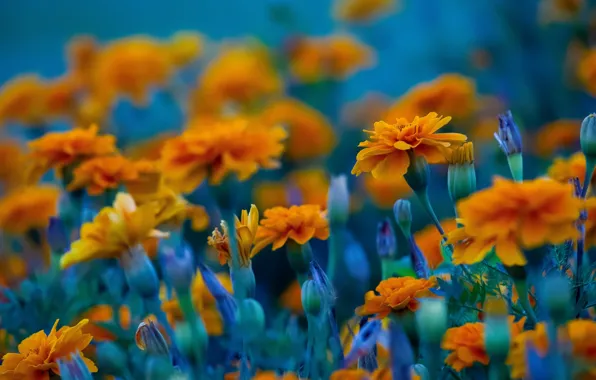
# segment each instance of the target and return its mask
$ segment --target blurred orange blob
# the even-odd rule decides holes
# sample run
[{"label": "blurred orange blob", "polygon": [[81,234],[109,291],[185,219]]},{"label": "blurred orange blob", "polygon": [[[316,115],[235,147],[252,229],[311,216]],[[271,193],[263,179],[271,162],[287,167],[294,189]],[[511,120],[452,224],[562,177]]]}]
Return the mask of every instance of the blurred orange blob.
[{"label": "blurred orange blob", "polygon": [[396,8],[396,0],[336,0],[335,15],[337,19],[349,22],[366,22],[371,21],[389,13]]},{"label": "blurred orange blob", "polygon": [[[95,341],[111,341],[116,339],[115,335],[107,329],[99,325],[101,323],[108,323],[114,321],[114,308],[110,305],[98,305],[93,307],[83,314],[81,318],[89,319],[90,323],[83,327],[83,332],[93,335]],[[122,329],[128,330],[131,325],[131,316],[130,309],[125,305],[119,307],[119,318],[117,322]]]},{"label": "blurred orange blob", "polygon": [[[555,158],[548,170],[548,176],[553,179],[559,182],[567,183],[575,178],[579,178],[580,183],[583,184],[585,180],[586,166],[586,160],[584,154],[581,152],[577,152],[567,158],[559,157]],[[596,181],[596,171],[592,173],[591,182]]]},{"label": "blurred orange blob", "polygon": [[581,120],[570,120],[562,119],[547,124],[541,127],[540,129],[536,134],[534,139],[536,146],[535,146],[537,154],[543,157],[549,157],[561,149],[575,149],[579,147],[579,139]]},{"label": "blurred orange blob", "polygon": [[299,281],[293,281],[286,289],[282,294],[279,299],[281,306],[289,310],[295,314],[301,315],[304,313],[301,296],[301,287]]},{"label": "blurred orange blob", "polygon": [[38,125],[43,121],[43,107],[41,103],[42,95],[44,91],[44,86],[42,81],[37,75],[23,75],[17,77],[6,83],[0,89],[0,125],[9,122],[17,122],[22,124],[31,126]]},{"label": "blurred orange blob", "polygon": [[[432,224],[419,231],[414,234],[414,240],[427,260],[428,264],[431,269],[436,269],[444,260],[441,248],[441,243],[442,237],[438,231],[434,224]],[[456,221],[452,219],[449,219],[441,221],[441,225],[446,233],[454,230],[458,227]]]},{"label": "blurred orange blob", "polygon": [[374,178],[371,174],[364,176],[364,188],[374,204],[380,208],[388,209],[392,208],[395,202],[399,199],[403,199],[408,197],[411,195],[412,191],[403,176],[397,176]]},{"label": "blurred orange blob", "polygon": [[0,199],[0,229],[13,233],[24,233],[32,229],[39,228],[48,228],[50,217],[56,216],[58,199],[60,193],[59,189],[51,186],[36,186],[22,188],[12,192]]},{"label": "blurred orange blob", "polygon": [[84,162],[74,169],[74,180],[67,186],[68,192],[85,188],[89,195],[99,195],[103,193],[107,190],[116,190],[123,183],[130,181],[137,180],[139,176],[137,169],[132,162],[120,155],[114,155],[110,156],[103,156],[92,158]]}]

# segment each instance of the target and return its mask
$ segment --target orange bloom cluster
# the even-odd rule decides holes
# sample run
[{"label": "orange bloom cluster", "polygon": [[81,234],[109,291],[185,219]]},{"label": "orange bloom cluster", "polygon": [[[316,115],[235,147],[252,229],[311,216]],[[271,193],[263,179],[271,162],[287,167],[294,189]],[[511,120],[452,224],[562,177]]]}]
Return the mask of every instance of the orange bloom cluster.
[{"label": "orange bloom cluster", "polygon": [[255,246],[261,249],[270,244],[273,244],[272,249],[276,250],[284,246],[289,239],[299,244],[306,244],[310,239],[315,238],[322,240],[326,240],[329,236],[329,225],[324,213],[318,205],[300,205],[287,208],[281,207],[275,207],[264,212],[264,219],[261,220],[261,225],[257,231]]},{"label": "orange bloom cluster", "polygon": [[[441,244],[442,238],[435,225],[429,225],[414,234],[414,239],[427,261],[430,268],[435,270],[444,260],[441,248]],[[447,234],[457,228],[457,224],[455,220],[452,219],[448,220],[444,220],[440,223]]]},{"label": "orange bloom cluster", "polygon": [[548,179],[537,179],[520,183],[500,178],[496,178],[492,187],[477,192],[459,203],[457,208],[465,226],[449,233],[448,243],[455,243],[453,262],[457,264],[471,264],[481,261],[495,246],[497,255],[506,266],[523,265],[527,262],[522,250],[537,248],[545,244],[559,244],[577,237],[577,229],[574,223],[578,220],[582,202],[574,196],[571,184],[564,184]]},{"label": "orange bloom cluster", "polygon": [[[580,182],[583,184],[585,180],[586,166],[586,158],[582,152],[576,152],[568,158],[559,157],[554,160],[552,165],[548,168],[548,176],[553,179],[559,182],[566,183],[575,178],[579,178]],[[592,173],[591,182],[593,184],[596,180],[596,171]]]},{"label": "orange bloom cluster", "polygon": [[24,233],[32,229],[39,228],[46,228],[49,224],[50,217],[56,216],[57,210],[58,200],[60,193],[57,188],[49,186],[40,186],[38,187],[29,187],[21,188],[8,194],[0,200],[0,229],[13,233]]},{"label": "orange bloom cluster", "polygon": [[419,298],[430,297],[434,294],[429,290],[437,286],[436,278],[424,279],[418,279],[406,276],[407,277],[395,277],[381,281],[376,288],[376,293],[370,290],[365,296],[365,303],[356,309],[356,314],[363,316],[376,314],[378,318],[385,318],[391,313],[400,313],[408,311],[416,311],[419,306]]},{"label": "orange bloom cluster", "polygon": [[381,121],[374,123],[374,130],[364,130],[369,135],[369,139],[360,143],[359,147],[364,148],[357,154],[356,163],[352,170],[352,174],[359,175],[364,172],[371,172],[375,178],[379,178],[395,176],[400,176],[406,173],[410,163],[408,151],[412,151],[416,154],[424,156],[429,163],[440,163],[445,161],[444,149],[456,144],[460,144],[466,141],[466,136],[458,133],[435,133],[450,122],[450,117],[443,118],[432,112],[423,117],[416,116],[411,122],[403,118],[397,120],[394,125]]},{"label": "orange bloom cluster", "polygon": [[596,95],[596,49],[592,49],[587,51],[584,56],[581,60],[578,67],[578,76],[584,85],[587,91],[592,95]]},{"label": "orange bloom cluster", "polygon": [[575,149],[579,147],[579,137],[581,120],[567,120],[563,119],[549,123],[541,127],[533,140],[535,141],[535,146],[537,154],[543,157],[551,157],[558,150],[568,148]]},{"label": "orange bloom cluster", "polygon": [[270,127],[258,123],[254,124],[246,119],[236,118],[231,120],[217,122],[209,128],[188,130],[180,136],[167,142],[162,151],[162,168],[166,182],[176,190],[184,192],[191,192],[209,175],[210,184],[219,184],[229,173],[235,173],[241,181],[248,180],[260,167],[267,168],[275,168],[280,165],[277,160],[284,150],[284,146],[282,142],[286,137],[286,133],[283,128],[278,126]]},{"label": "orange bloom cluster", "polygon": [[370,21],[390,12],[395,8],[396,2],[395,0],[339,0],[335,10],[335,16],[340,20],[351,22],[365,22]]},{"label": "orange bloom cluster", "polygon": [[392,120],[402,118],[411,119],[418,115],[423,115],[431,112],[435,112],[445,115],[450,115],[457,119],[469,117],[477,110],[477,98],[475,84],[471,79],[457,74],[445,74],[429,82],[421,83],[412,88],[391,106],[384,118],[386,120]]},{"label": "orange bloom cluster", "polygon": [[81,353],[90,343],[93,338],[90,334],[84,334],[81,329],[88,323],[87,319],[80,321],[75,327],[64,326],[57,331],[57,319],[48,335],[42,330],[23,340],[18,347],[19,352],[4,355],[0,369],[0,377],[8,379],[50,379],[50,373],[59,374],[58,365],[58,360],[67,359],[73,354],[79,353],[90,372],[97,372],[97,368],[93,362]]},{"label": "orange bloom cluster", "polygon": [[297,80],[304,83],[313,83],[327,78],[338,79],[343,79],[360,69],[370,66],[373,62],[371,49],[354,38],[348,35],[336,35],[323,38],[301,38],[290,42],[288,51],[290,63],[290,71]]},{"label": "orange bloom cluster", "polygon": [[272,103],[266,107],[262,114],[263,122],[269,125],[283,125],[287,127],[289,135],[286,145],[285,155],[292,160],[300,160],[313,158],[329,154],[335,145],[336,140],[333,128],[323,114],[304,103],[297,100],[288,98],[279,100]]},{"label": "orange bloom cluster", "polygon": [[67,187],[68,192],[86,188],[89,195],[98,195],[109,189],[117,189],[121,183],[138,179],[138,172],[135,166],[132,162],[120,155],[112,155],[110,156],[102,156],[89,159],[84,162],[75,168],[73,181]]}]

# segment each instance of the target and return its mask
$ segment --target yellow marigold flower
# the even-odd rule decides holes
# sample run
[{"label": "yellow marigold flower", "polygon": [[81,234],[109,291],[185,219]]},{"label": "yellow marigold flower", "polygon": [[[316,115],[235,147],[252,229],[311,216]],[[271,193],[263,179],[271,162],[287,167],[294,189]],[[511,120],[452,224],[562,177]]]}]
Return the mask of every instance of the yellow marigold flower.
[{"label": "yellow marigold flower", "polygon": [[[441,249],[441,243],[442,237],[439,233],[435,225],[428,225],[423,229],[415,233],[414,234],[414,240],[422,252],[426,259],[430,268],[435,270],[444,260]],[[447,220],[443,220],[441,224],[446,233],[448,233],[456,229],[457,225],[455,220],[451,219]]]},{"label": "yellow marigold flower", "polygon": [[[114,321],[114,308],[110,305],[97,305],[88,310],[83,314],[83,318],[87,319],[91,322],[84,326],[82,330],[84,333],[92,335],[95,341],[99,342],[104,341],[112,341],[116,339],[116,336],[109,330],[101,326],[102,323],[109,323]],[[125,305],[121,305],[118,311],[119,318],[118,323],[120,327],[126,330],[130,328],[132,319],[130,309]]]},{"label": "yellow marigold flower", "polygon": [[329,179],[325,170],[320,168],[297,170],[290,173],[288,180],[291,187],[298,190],[300,194],[300,199],[301,203],[308,204],[319,205],[323,211],[327,208],[327,195],[329,187]]},{"label": "yellow marigold flower", "polygon": [[301,284],[297,281],[293,281],[285,290],[280,297],[280,302],[281,306],[295,314],[300,315],[304,313],[301,296]]},{"label": "yellow marigold flower", "polygon": [[336,140],[333,128],[323,114],[300,101],[288,98],[276,101],[267,106],[262,114],[263,122],[269,125],[283,125],[287,127],[289,135],[286,145],[285,155],[292,160],[299,160],[313,158],[329,154],[335,145]]},{"label": "yellow marigold flower", "polygon": [[366,175],[364,178],[364,189],[375,205],[379,207],[379,208],[388,209],[392,208],[395,202],[399,199],[407,198],[413,192],[405,180],[403,176],[395,176],[375,178],[371,175]]},{"label": "yellow marigold flower", "polygon": [[167,142],[162,151],[162,169],[167,184],[176,190],[184,192],[191,192],[209,175],[210,184],[219,184],[228,174],[235,173],[242,182],[251,177],[260,167],[267,168],[275,168],[279,166],[278,158],[282,154],[284,147],[282,142],[286,137],[286,132],[281,126],[270,127],[260,124],[253,124],[246,119],[238,119],[216,123],[209,129],[195,129],[186,131],[182,135]]},{"label": "yellow marigold flower", "polygon": [[456,74],[445,74],[429,82],[421,83],[412,88],[392,105],[384,118],[386,120],[393,120],[397,118],[411,119],[418,115],[436,112],[440,114],[449,115],[457,119],[470,117],[477,108],[477,97],[475,84],[472,79]]},{"label": "yellow marigold flower", "polygon": [[[567,158],[560,157],[554,158],[553,164],[549,167],[548,172],[549,177],[559,182],[566,183],[575,178],[579,178],[580,182],[583,184],[585,180],[586,164],[586,160],[584,154],[581,152],[577,152]],[[596,181],[596,171],[592,175],[591,182]]]},{"label": "yellow marigold flower", "polygon": [[543,178],[520,183],[500,178],[496,178],[492,187],[477,192],[457,204],[458,214],[462,218],[464,226],[451,232],[448,238],[448,243],[455,243],[453,262],[457,264],[471,264],[481,261],[495,246],[496,254],[505,266],[523,265],[527,262],[522,250],[537,248],[545,244],[559,244],[577,237],[576,223],[583,202],[574,197],[572,186]]},{"label": "yellow marigold flower", "polygon": [[272,250],[276,250],[285,245],[288,239],[292,240],[299,244],[304,244],[313,238],[325,240],[329,237],[329,226],[324,213],[318,205],[300,205],[287,208],[281,207],[275,207],[264,212],[264,219],[261,220],[261,225],[257,231],[255,249],[261,249],[270,244],[273,244]]},{"label": "yellow marigold flower", "polygon": [[33,158],[43,163],[49,167],[53,167],[59,170],[77,160],[115,153],[115,137],[110,135],[97,136],[98,126],[94,125],[87,129],[78,128],[67,132],[48,133],[38,139],[31,141],[29,145]]},{"label": "yellow marigold flower", "polygon": [[585,225],[585,243],[587,248],[596,247],[596,197],[593,197],[588,200],[587,205],[587,219]]},{"label": "yellow marigold flower", "polygon": [[65,269],[73,265],[95,259],[110,258],[117,258],[150,237],[165,237],[166,235],[154,229],[157,225],[156,208],[154,204],[150,203],[137,207],[133,198],[129,194],[117,193],[113,207],[106,207],[102,209],[92,222],[84,223],[81,229],[80,239],[73,243],[69,252],[62,256],[60,262],[61,268]]},{"label": "yellow marigold flower", "polygon": [[88,323],[87,319],[80,321],[75,327],[64,326],[57,331],[58,319],[47,336],[43,329],[23,340],[18,347],[19,352],[4,355],[0,369],[0,377],[14,379],[49,379],[50,373],[59,374],[58,365],[58,359],[67,358],[78,352],[90,372],[97,372],[97,368],[93,362],[81,353],[90,343],[93,338],[90,334],[84,334],[81,329]]},{"label": "yellow marigold flower", "polygon": [[85,161],[74,169],[74,180],[67,186],[68,192],[86,188],[89,195],[98,195],[109,189],[117,189],[123,183],[138,179],[138,173],[135,166],[132,162],[120,155],[105,156],[95,157]]},{"label": "yellow marigold flower", "polygon": [[[251,205],[250,213],[243,209],[239,220],[235,215],[235,232],[240,263],[239,264],[246,267],[250,265],[252,258],[265,246],[255,246],[259,220],[259,211],[255,205]],[[229,231],[226,223],[222,220],[221,227],[223,233],[216,227],[208,239],[208,244],[217,250],[220,264],[223,265],[231,262],[232,258],[231,251],[229,245]]]},{"label": "yellow marigold flower", "polygon": [[259,209],[267,209],[275,207],[289,207],[290,203],[288,193],[287,184],[283,182],[269,181],[264,181],[257,184],[253,187],[253,198],[256,204]]},{"label": "yellow marigold flower", "polygon": [[21,188],[8,194],[0,200],[0,229],[13,233],[25,233],[31,229],[40,228],[47,228],[50,217],[56,216],[58,200],[60,193],[57,188],[50,186],[38,186]]},{"label": "yellow marigold flower", "polygon": [[371,172],[375,178],[380,178],[394,176],[400,176],[406,173],[410,163],[410,159],[407,152],[411,150],[416,154],[424,156],[429,163],[440,163],[445,161],[443,149],[449,147],[453,144],[459,144],[466,141],[466,136],[458,133],[435,133],[450,122],[451,117],[439,117],[436,113],[432,112],[422,118],[417,116],[410,122],[403,118],[397,120],[394,125],[381,121],[374,123],[374,130],[364,130],[369,136],[368,140],[361,142],[358,147],[363,148],[356,157],[357,162],[352,170],[352,174],[359,175],[364,172]]},{"label": "yellow marigold flower", "polygon": [[579,137],[581,120],[559,120],[542,126],[535,136],[537,154],[543,157],[551,157],[557,150],[567,148],[575,148],[579,147]]},{"label": "yellow marigold flower", "polygon": [[596,47],[587,51],[584,55],[579,64],[578,69],[578,76],[584,85],[587,91],[592,95],[596,95]]},{"label": "yellow marigold flower", "polygon": [[382,15],[387,14],[396,8],[396,0],[339,0],[336,4],[335,15],[340,20],[351,22],[361,22],[370,21]]},{"label": "yellow marigold flower", "polygon": [[200,34],[192,32],[177,32],[167,44],[168,51],[170,55],[171,60],[176,67],[185,66],[199,58],[202,54],[204,49],[202,36]]},{"label": "yellow marigold flower", "polygon": [[43,91],[43,83],[40,78],[34,75],[24,75],[16,78],[4,84],[0,89],[0,124],[7,122],[17,122],[26,125],[35,125],[41,122],[43,116],[42,106],[40,102]]},{"label": "yellow marigold flower", "polygon": [[104,47],[99,53],[94,63],[92,93],[103,102],[110,103],[119,95],[130,97],[136,104],[144,105],[148,100],[149,90],[153,87],[165,86],[175,70],[174,69],[167,48],[157,41],[147,37],[135,36],[116,41]]},{"label": "yellow marigold flower", "polygon": [[400,313],[410,311],[416,311],[419,306],[419,298],[429,297],[434,294],[429,290],[437,286],[435,277],[428,279],[418,279],[407,277],[395,277],[381,281],[375,290],[377,294],[372,291],[367,292],[365,296],[365,303],[356,309],[356,314],[363,316],[377,314],[377,318],[386,318],[391,312]]}]

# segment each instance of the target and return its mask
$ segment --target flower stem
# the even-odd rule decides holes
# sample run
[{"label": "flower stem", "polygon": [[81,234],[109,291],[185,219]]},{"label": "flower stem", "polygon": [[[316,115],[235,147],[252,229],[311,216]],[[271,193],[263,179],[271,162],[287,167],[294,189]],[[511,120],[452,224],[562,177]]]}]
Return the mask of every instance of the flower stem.
[{"label": "flower stem", "polygon": [[532,307],[530,303],[528,287],[526,279],[515,279],[514,282],[516,288],[519,296],[519,302],[526,313],[528,319],[531,323],[536,324],[537,320],[536,316]]},{"label": "flower stem", "polygon": [[191,292],[185,291],[187,292],[178,292],[178,298],[180,307],[185,319],[190,325],[192,339],[195,343],[193,346],[194,363],[200,373],[202,372],[203,364],[203,354],[206,347],[202,347],[199,343],[204,341],[204,338],[207,334],[204,324],[202,319],[195,309],[192,300]]},{"label": "flower stem", "polygon": [[224,209],[222,212],[223,219],[227,226],[228,232],[228,243],[231,254],[231,266],[234,268],[240,268],[240,261],[238,248],[236,239],[235,224],[235,218],[234,214],[232,210]]},{"label": "flower stem", "polygon": [[428,192],[426,190],[424,191],[415,192],[422,205],[431,218],[432,221],[441,235],[442,236],[445,234],[443,229],[438,218],[437,217],[431,204],[428,196]]},{"label": "flower stem", "polygon": [[[585,226],[581,222],[578,228],[580,235],[579,239],[577,240],[576,263],[575,281],[577,289],[576,292],[576,297],[575,301],[577,306],[581,298],[583,289],[582,284],[582,270],[583,260],[585,245]],[[579,318],[579,312],[577,317]]]},{"label": "flower stem", "polygon": [[586,168],[583,186],[582,188],[581,197],[583,199],[585,199],[591,182],[592,176],[593,173],[596,168],[596,160],[592,157],[586,157]]},{"label": "flower stem", "polygon": [[523,182],[523,157],[521,153],[515,153],[507,157],[508,164],[513,178],[515,182]]}]

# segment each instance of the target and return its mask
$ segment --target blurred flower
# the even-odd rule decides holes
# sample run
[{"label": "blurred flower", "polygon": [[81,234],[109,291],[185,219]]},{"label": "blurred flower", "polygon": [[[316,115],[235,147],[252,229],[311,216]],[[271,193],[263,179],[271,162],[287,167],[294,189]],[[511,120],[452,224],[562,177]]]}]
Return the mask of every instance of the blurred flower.
[{"label": "blurred flower", "polygon": [[370,380],[370,373],[364,369],[339,369],[334,371],[331,375],[330,380]]},{"label": "blurred flower", "polygon": [[416,116],[411,123],[401,117],[394,125],[381,121],[374,123],[374,130],[364,130],[370,135],[368,140],[360,143],[359,147],[363,148],[356,157],[357,161],[351,173],[357,175],[363,172],[371,172],[375,178],[379,178],[395,176],[400,176],[406,173],[411,163],[407,151],[411,150],[415,153],[424,157],[430,163],[439,163],[444,162],[443,148],[447,148],[454,144],[459,144],[465,142],[467,136],[457,133],[434,133],[451,121],[450,117],[443,118],[432,112],[423,117]]},{"label": "blurred flower", "polygon": [[73,116],[76,110],[79,93],[79,87],[77,82],[71,77],[65,76],[45,83],[41,106],[45,117],[50,120],[57,119],[67,119]]},{"label": "blurred flower", "polygon": [[0,229],[13,233],[24,233],[32,229],[39,228],[47,228],[49,225],[50,217],[56,216],[57,210],[58,200],[60,193],[57,188],[49,186],[38,186],[21,188],[6,195],[0,201]]},{"label": "blurred flower", "polygon": [[290,173],[288,177],[290,185],[296,188],[301,193],[300,201],[305,204],[319,205],[323,210],[327,208],[327,194],[330,183],[328,176],[325,170],[321,168],[313,168],[309,169],[297,170]]},{"label": "blurred flower", "polygon": [[364,188],[375,205],[380,208],[388,209],[392,208],[396,200],[406,198],[410,196],[412,192],[410,187],[405,180],[403,176],[392,176],[375,178],[371,175],[366,175],[364,178]]},{"label": "blurred flower", "polygon": [[579,64],[578,69],[578,76],[588,92],[593,95],[596,95],[596,47],[587,51],[584,55]]},{"label": "blurred flower", "polygon": [[260,167],[269,168],[275,168],[279,166],[278,158],[282,154],[284,147],[282,141],[287,137],[284,129],[278,126],[270,127],[260,124],[253,124],[248,120],[239,118],[225,122],[216,123],[209,128],[185,131],[181,136],[169,140],[165,145],[162,152],[162,168],[166,181],[173,189],[185,192],[191,192],[208,177],[211,184],[219,184],[231,172],[236,173],[240,181],[248,180]]},{"label": "blurred flower", "polygon": [[[235,233],[239,256],[239,262],[240,266],[249,267],[252,258],[265,246],[257,246],[256,243],[257,230],[259,225],[259,211],[255,205],[251,205],[250,213],[243,209],[239,220],[235,215]],[[216,227],[208,239],[208,244],[217,250],[220,264],[223,265],[227,263],[230,264],[232,260],[232,253],[229,246],[229,231],[227,226],[223,220],[221,226],[223,233]]]},{"label": "blurred flower", "polygon": [[526,352],[527,346],[530,341],[539,354],[543,356],[547,354],[548,346],[548,336],[545,324],[541,322],[536,325],[535,329],[523,332],[513,339],[512,340],[512,345],[506,363],[511,367],[511,377],[514,379],[519,379],[526,378],[526,374],[527,370],[526,365]]},{"label": "blurred flower", "polygon": [[329,78],[341,80],[351,75],[359,69],[370,66],[372,62],[372,52],[370,48],[349,35],[338,34],[322,38],[300,38],[290,41],[288,48],[290,71],[299,82],[306,83],[312,83]]},{"label": "blurred flower", "polygon": [[290,205],[287,184],[283,182],[271,181],[263,181],[254,185],[253,190],[253,199],[259,209],[266,209],[276,207],[289,207]]},{"label": "blurred flower", "polygon": [[537,248],[547,243],[558,244],[577,237],[575,222],[578,218],[582,202],[574,197],[571,185],[558,183],[549,179],[541,179],[531,180],[520,183],[500,178],[496,178],[492,187],[479,191],[458,203],[458,214],[463,220],[464,227],[459,228],[449,234],[448,243],[455,243],[453,261],[457,264],[471,264],[481,261],[495,246],[497,255],[506,266],[525,265],[527,261],[522,250]]},{"label": "blurred flower", "polygon": [[444,115],[449,115],[457,119],[469,117],[474,113],[477,107],[477,98],[475,84],[472,79],[456,74],[444,74],[431,81],[418,84],[412,88],[392,105],[383,119],[385,120],[406,119],[412,119],[419,115],[424,115],[433,112]]},{"label": "blurred flower", "polygon": [[198,59],[202,55],[204,47],[203,37],[197,33],[193,32],[178,32],[167,42],[166,46],[171,60],[174,65],[179,67],[188,65],[190,63]]},{"label": "blurred flower", "polygon": [[[257,370],[257,372],[251,380],[298,380],[301,378],[297,374],[290,372],[285,372],[282,376],[275,371],[265,371]],[[235,372],[233,373],[225,373],[224,380],[240,380],[240,372]]]},{"label": "blurred flower", "polygon": [[93,125],[87,129],[78,128],[65,132],[48,133],[41,137],[28,143],[33,158],[41,162],[49,168],[54,168],[60,171],[63,167],[72,163],[79,159],[85,159],[97,156],[107,155],[115,152],[115,137],[110,135],[97,136],[98,129],[97,125]]},{"label": "blurred flower", "polygon": [[285,245],[288,239],[292,240],[299,244],[304,244],[313,238],[325,240],[329,237],[329,227],[328,222],[325,218],[325,214],[318,205],[300,205],[287,208],[281,207],[275,207],[264,212],[264,219],[261,220],[261,226],[258,228],[256,237],[255,248],[259,250],[270,244],[273,244],[272,250],[276,250]]},{"label": "blurred flower", "polygon": [[596,247],[596,198],[591,198],[587,208],[587,219],[585,223],[585,243],[587,248]]},{"label": "blurred flower", "polygon": [[376,292],[371,291],[365,294],[365,303],[356,309],[356,314],[363,316],[376,314],[377,318],[386,318],[391,312],[400,313],[410,311],[416,311],[419,306],[419,298],[429,297],[433,295],[430,289],[437,286],[435,278],[425,279],[417,279],[407,276],[405,277],[394,277],[381,281],[375,290]]},{"label": "blurred flower", "polygon": [[124,181],[127,191],[134,197],[137,202],[139,198],[149,197],[155,194],[159,191],[162,176],[161,171],[160,162],[143,159],[131,163],[137,173],[136,177]]},{"label": "blurred flower", "polygon": [[[414,239],[427,261],[430,268],[435,270],[444,260],[441,248],[442,237],[434,224],[431,224],[414,234]],[[456,229],[457,225],[455,220],[451,219],[447,220],[443,220],[441,224],[446,234]]]},{"label": "blurred flower", "polygon": [[286,98],[274,102],[268,105],[264,110],[261,117],[264,123],[268,125],[281,125],[286,127],[289,135],[286,145],[286,156],[293,160],[300,160],[318,157],[329,154],[335,145],[336,141],[333,128],[325,116],[315,109],[306,104],[294,99]]},{"label": "blurred flower", "polygon": [[293,281],[284,291],[280,297],[279,301],[282,307],[289,310],[293,313],[299,315],[303,315],[304,311],[301,298],[301,292],[302,292],[300,283],[297,281]]},{"label": "blurred flower", "polygon": [[169,139],[170,139],[176,136],[172,133],[166,132],[155,136],[149,139],[128,145],[125,151],[127,157],[136,160],[145,160],[156,161],[161,159],[161,152],[163,147]]},{"label": "blurred flower", "polygon": [[479,143],[490,142],[491,144],[494,140],[494,133],[498,128],[498,120],[493,117],[488,117],[479,120],[472,128],[470,132],[470,140]]},{"label": "blurred flower", "polygon": [[[12,287],[17,285],[28,276],[28,265],[26,260],[18,254],[7,254],[3,252],[0,255],[0,287]],[[0,334],[0,354],[2,354],[1,345],[2,339]]]},{"label": "blurred flower", "polygon": [[9,122],[16,122],[30,126],[38,125],[42,122],[43,116],[43,111],[40,103],[41,95],[43,92],[43,84],[40,78],[35,75],[24,75],[19,76],[4,84],[0,89],[0,125]]},{"label": "blurred flower", "polygon": [[83,224],[80,234],[80,239],[72,243],[70,251],[61,257],[60,264],[63,269],[79,263],[95,259],[110,258],[117,258],[150,237],[162,237],[168,236],[154,229],[157,225],[156,207],[152,204],[137,206],[130,194],[118,193],[112,207],[104,207],[94,219],[93,221]]},{"label": "blurred flower", "polygon": [[116,322],[118,326],[125,330],[129,329],[131,325],[131,313],[129,308],[125,305],[120,306],[118,312],[119,319],[114,321],[114,306],[104,304],[94,306],[85,312],[82,317],[89,320],[89,323],[82,328],[83,333],[89,334],[93,336],[94,341],[98,342],[105,341],[111,341],[117,338],[112,332],[101,325],[105,323]]},{"label": "blurred flower", "polygon": [[142,36],[133,36],[116,41],[102,48],[93,64],[93,79],[91,91],[102,103],[111,103],[120,95],[128,97],[137,105],[145,105],[149,98],[149,92],[152,88],[165,86],[174,72],[174,68],[166,47],[151,38]]},{"label": "blurred flower", "polygon": [[21,187],[35,185],[43,175],[44,167],[38,165],[19,145],[17,141],[7,139],[0,143],[0,186],[5,193]]},{"label": "blurred flower", "polygon": [[[583,184],[585,180],[586,166],[586,158],[582,152],[577,152],[567,158],[559,157],[555,158],[548,170],[548,176],[558,182],[567,183],[575,178],[579,178],[581,184]],[[592,175],[591,182],[596,181],[596,170]]]},{"label": "blurred flower", "polygon": [[572,21],[574,17],[578,15],[585,4],[585,0],[542,0],[540,4],[539,13],[540,19],[542,23],[561,22],[568,22]]},{"label": "blurred flower", "polygon": [[[56,331],[58,321],[57,319],[48,335],[42,330],[23,340],[18,347],[20,353],[9,353],[4,355],[0,369],[0,376],[13,379],[19,378],[28,379],[49,378],[51,372],[58,375],[58,359],[69,358],[71,354],[80,352],[86,348],[93,338],[90,334],[83,334],[82,329],[89,321],[83,320],[73,327],[65,326]],[[93,362],[79,353],[90,372],[97,372],[97,368]]]},{"label": "blurred flower", "polygon": [[350,103],[345,104],[343,108],[341,117],[342,123],[350,127],[361,128],[375,123],[374,122],[383,118],[389,107],[389,99],[384,95],[376,93],[367,93],[360,99]]},{"label": "blurred flower", "polygon": [[129,181],[136,180],[138,177],[137,169],[133,163],[121,155],[111,155],[109,156],[103,156],[92,158],[83,162],[75,168],[73,181],[68,184],[67,190],[72,191],[85,188],[89,195],[99,195],[110,189],[118,189],[122,183]]},{"label": "blurred flower", "polygon": [[543,157],[550,157],[559,150],[564,149],[575,149],[579,147],[579,140],[581,120],[563,120],[565,119],[552,122],[545,125],[540,128],[535,137],[536,148],[537,154]]},{"label": "blurred flower", "polygon": [[340,20],[351,22],[363,22],[370,21],[390,12],[396,7],[396,0],[338,0],[336,3],[335,16]]},{"label": "blurred flower", "polygon": [[78,83],[86,87],[90,85],[93,66],[99,52],[99,48],[94,38],[90,36],[83,35],[74,38],[70,41],[67,47],[67,57],[69,69],[69,73],[78,81]]}]

